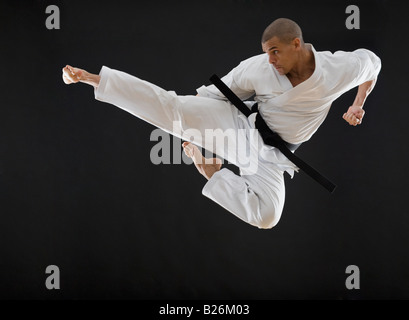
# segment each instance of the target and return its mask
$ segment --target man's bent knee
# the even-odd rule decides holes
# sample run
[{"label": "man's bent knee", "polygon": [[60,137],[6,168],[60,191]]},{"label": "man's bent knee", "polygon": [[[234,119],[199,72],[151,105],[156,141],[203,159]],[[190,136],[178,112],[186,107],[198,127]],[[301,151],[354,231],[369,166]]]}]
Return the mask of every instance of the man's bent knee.
[{"label": "man's bent knee", "polygon": [[264,218],[258,221],[256,225],[259,229],[271,229],[277,225],[279,221],[279,217],[277,220],[274,216],[273,219],[269,218]]},{"label": "man's bent knee", "polygon": [[253,221],[249,221],[250,224],[259,228],[260,229],[270,229],[276,226],[280,220],[281,216],[282,209],[277,209],[273,207],[270,207],[270,208],[262,210],[257,216],[258,217],[254,217]]}]

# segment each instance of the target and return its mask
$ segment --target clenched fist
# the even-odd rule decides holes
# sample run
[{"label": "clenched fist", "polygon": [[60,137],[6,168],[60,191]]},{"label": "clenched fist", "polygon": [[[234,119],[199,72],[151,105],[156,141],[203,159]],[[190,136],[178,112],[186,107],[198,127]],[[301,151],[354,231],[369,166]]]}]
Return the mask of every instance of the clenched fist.
[{"label": "clenched fist", "polygon": [[344,112],[343,119],[346,121],[351,125],[355,126],[361,124],[364,116],[365,112],[362,108],[362,107],[355,106],[351,106],[345,114]]},{"label": "clenched fist", "polygon": [[64,83],[69,84],[76,83],[80,81],[84,73],[84,70],[77,68],[72,67],[68,65],[62,69],[63,73],[62,75]]},{"label": "clenched fist", "polygon": [[65,84],[69,84],[81,82],[94,86],[95,88],[99,86],[100,76],[98,75],[92,74],[82,69],[73,67],[69,65],[65,65],[67,66],[62,69],[63,74],[62,75],[63,80]]}]

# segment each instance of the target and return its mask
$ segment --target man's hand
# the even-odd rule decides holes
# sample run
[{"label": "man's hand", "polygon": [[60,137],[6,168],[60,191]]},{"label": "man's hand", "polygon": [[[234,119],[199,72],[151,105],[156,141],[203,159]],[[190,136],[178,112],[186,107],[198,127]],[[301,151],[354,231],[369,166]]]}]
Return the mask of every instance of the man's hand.
[{"label": "man's hand", "polygon": [[346,121],[351,125],[355,126],[361,124],[364,116],[365,112],[362,107],[356,106],[351,106],[345,114],[344,112],[343,119]]},{"label": "man's hand", "polygon": [[96,88],[98,87],[100,80],[100,76],[95,74],[90,73],[85,70],[73,67],[69,65],[68,65],[62,69],[63,74],[62,75],[62,76],[64,83],[69,84],[76,83],[80,82],[88,84]]},{"label": "man's hand", "polygon": [[84,74],[84,70],[77,68],[72,67],[68,65],[62,69],[63,73],[62,75],[64,83],[69,84],[76,83],[83,79],[82,78]]},{"label": "man's hand", "polygon": [[348,111],[343,115],[343,119],[351,125],[355,126],[361,124],[365,113],[363,106],[368,96],[374,87],[377,79],[374,79],[369,81],[365,82],[359,86],[357,94],[355,99],[351,107],[349,107]]}]

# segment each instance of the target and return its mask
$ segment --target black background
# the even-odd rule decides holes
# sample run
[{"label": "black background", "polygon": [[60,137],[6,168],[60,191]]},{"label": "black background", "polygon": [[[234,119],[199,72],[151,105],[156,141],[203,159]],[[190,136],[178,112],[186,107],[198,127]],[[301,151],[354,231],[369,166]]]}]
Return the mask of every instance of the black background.
[{"label": "black background", "polygon": [[[408,171],[407,49],[408,22],[405,5],[398,1],[260,1],[252,0],[206,1],[2,1],[0,5],[1,68],[0,89],[0,299],[326,299],[337,300],[360,299],[409,299],[409,215],[406,208]],[[355,98],[356,88],[334,102],[326,121],[310,141],[296,152],[338,184],[338,189],[331,195],[302,172],[292,180],[286,175],[286,203],[280,223],[272,230],[260,230],[244,223],[202,195],[201,191],[206,181],[191,165],[153,165],[150,160],[150,151],[157,142],[149,140],[154,127],[113,106],[96,101],[92,87],[81,84],[66,86],[61,79],[61,68],[68,64],[98,73],[102,65],[124,71],[181,94],[193,94],[214,73],[223,75],[247,57],[261,53],[260,38],[265,27],[279,16],[296,20],[303,30],[305,41],[313,44],[318,51],[370,49],[382,59],[383,66],[376,86],[365,105],[366,114],[362,126],[350,127],[341,117]],[[56,264],[61,270],[61,290],[47,290],[45,268]],[[358,5],[361,15],[359,30],[347,30],[345,8],[350,4]],[[47,5],[59,6],[61,30],[48,30],[45,25]],[[347,265],[359,266],[361,279],[359,290],[346,290]]]}]

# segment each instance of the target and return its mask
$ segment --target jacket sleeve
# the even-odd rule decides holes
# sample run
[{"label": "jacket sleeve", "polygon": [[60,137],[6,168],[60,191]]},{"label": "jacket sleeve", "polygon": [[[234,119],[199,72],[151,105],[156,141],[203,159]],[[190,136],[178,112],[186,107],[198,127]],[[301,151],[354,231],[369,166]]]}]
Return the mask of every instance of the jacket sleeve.
[{"label": "jacket sleeve", "polygon": [[[221,79],[237,96],[243,100],[247,99],[254,95],[255,91],[251,82],[247,74],[247,69],[251,63],[250,59],[246,59],[248,60],[243,61],[226,75],[221,78]],[[196,90],[199,96],[222,100],[227,100],[223,94],[213,85],[205,86],[204,85]]]},{"label": "jacket sleeve", "polygon": [[380,58],[371,51],[366,49],[359,49],[352,52],[352,54],[356,62],[356,72],[354,82],[355,82],[355,86],[360,85],[365,82],[372,80],[376,80],[379,73],[381,69],[381,62]]}]

